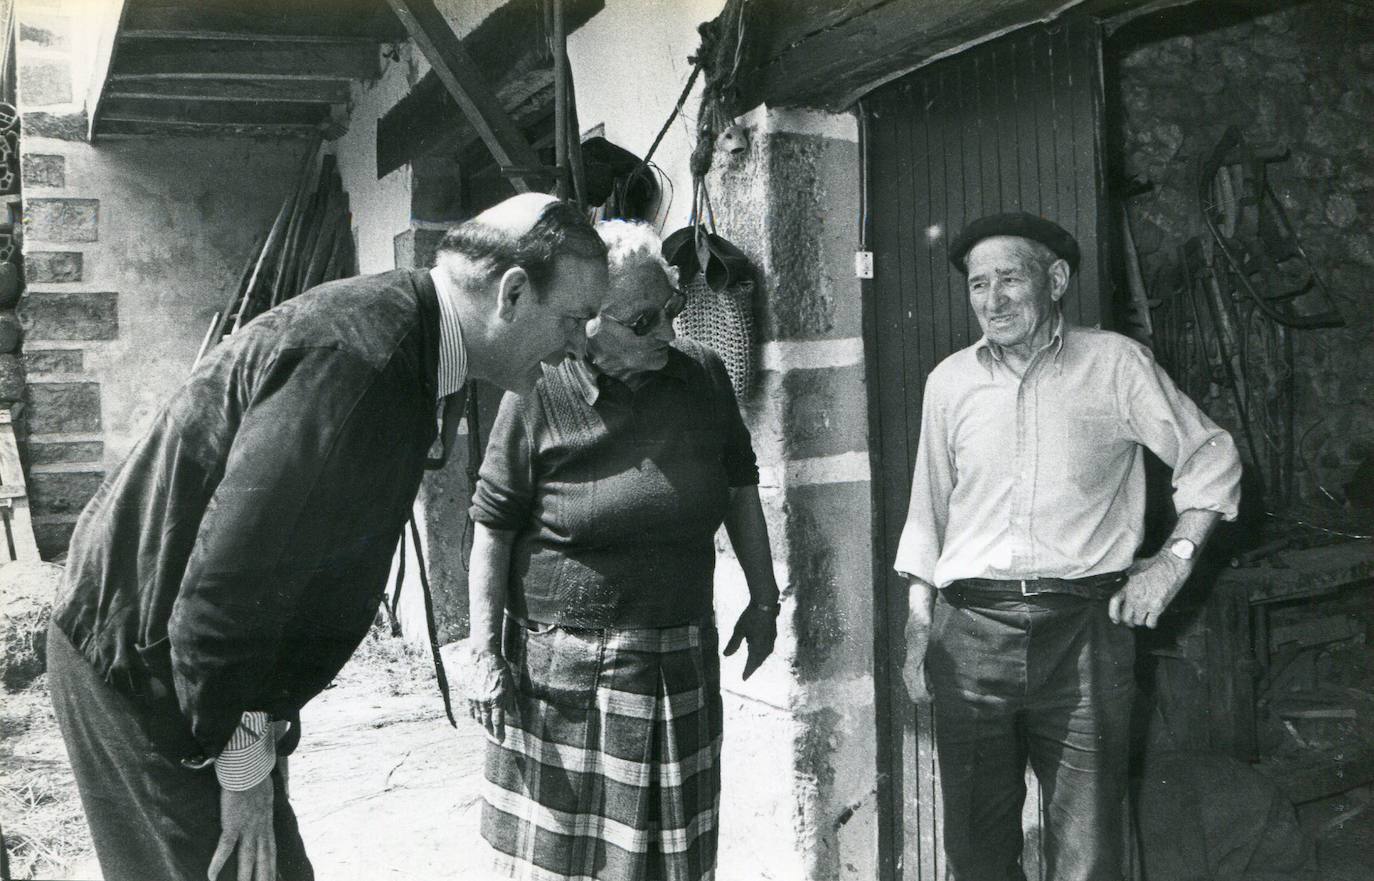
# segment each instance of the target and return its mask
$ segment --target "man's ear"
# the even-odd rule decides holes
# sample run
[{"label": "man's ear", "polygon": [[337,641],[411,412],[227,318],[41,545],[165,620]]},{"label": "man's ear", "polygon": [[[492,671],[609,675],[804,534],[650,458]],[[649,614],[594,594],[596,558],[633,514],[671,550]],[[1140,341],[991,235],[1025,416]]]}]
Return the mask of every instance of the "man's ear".
[{"label": "man's ear", "polygon": [[1057,302],[1063,297],[1067,290],[1071,274],[1068,263],[1063,259],[1057,259],[1050,266],[1048,270],[1051,282],[1051,297],[1053,302]]},{"label": "man's ear", "polygon": [[518,266],[513,266],[504,272],[498,282],[497,299],[498,316],[502,319],[508,321],[513,320],[516,307],[520,298],[532,295],[529,279],[525,270]]}]

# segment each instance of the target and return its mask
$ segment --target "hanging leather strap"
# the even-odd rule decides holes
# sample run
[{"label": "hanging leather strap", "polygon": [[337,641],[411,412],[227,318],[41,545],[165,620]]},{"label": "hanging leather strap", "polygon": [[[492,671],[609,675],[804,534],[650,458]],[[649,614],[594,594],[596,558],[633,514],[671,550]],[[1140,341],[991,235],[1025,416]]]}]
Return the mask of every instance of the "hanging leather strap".
[{"label": "hanging leather strap", "polygon": [[439,650],[437,629],[431,591],[418,528],[413,511],[409,523],[412,540],[414,544],[425,610],[427,632],[438,684],[447,717],[453,727],[457,729],[457,724],[453,711],[449,685]]},{"label": "hanging leather strap", "polygon": [[394,639],[402,635],[398,614],[400,598],[405,576],[406,566],[406,536],[404,527],[400,537],[397,567],[393,591],[390,601],[383,603],[388,612],[391,628],[391,634]]},{"label": "hanging leather strap", "polygon": [[[476,389],[469,386],[467,401],[466,417],[468,445],[468,457],[466,465],[466,473],[470,495],[475,493],[484,451],[480,433],[480,422]],[[475,528],[471,516],[465,510],[460,553],[460,561],[466,573],[468,571]]]}]

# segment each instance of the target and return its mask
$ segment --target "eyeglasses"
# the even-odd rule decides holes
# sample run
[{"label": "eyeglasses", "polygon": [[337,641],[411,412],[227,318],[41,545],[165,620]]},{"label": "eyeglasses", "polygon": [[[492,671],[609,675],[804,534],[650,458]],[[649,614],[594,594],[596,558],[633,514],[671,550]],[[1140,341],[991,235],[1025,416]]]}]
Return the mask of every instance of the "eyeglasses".
[{"label": "eyeglasses", "polygon": [[606,318],[628,329],[637,336],[645,336],[657,328],[665,320],[670,321],[679,315],[686,306],[686,293],[674,287],[672,294],[660,309],[652,312],[643,312],[630,322],[604,311],[600,317]]}]

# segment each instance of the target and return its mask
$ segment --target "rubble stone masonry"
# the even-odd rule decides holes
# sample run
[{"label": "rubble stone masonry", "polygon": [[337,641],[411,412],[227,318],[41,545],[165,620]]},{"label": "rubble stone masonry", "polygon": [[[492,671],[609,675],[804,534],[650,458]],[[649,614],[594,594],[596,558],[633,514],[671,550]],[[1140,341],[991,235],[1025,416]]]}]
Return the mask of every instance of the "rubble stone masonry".
[{"label": "rubble stone masonry", "polygon": [[[1270,180],[1314,264],[1331,289],[1348,324],[1345,329],[1296,331],[1297,396],[1295,434],[1299,440],[1296,488],[1300,500],[1316,502],[1328,492],[1339,499],[1357,464],[1374,453],[1374,228],[1374,7],[1337,0],[1319,0],[1256,18],[1138,45],[1119,58],[1120,138],[1126,173],[1150,179],[1155,189],[1129,202],[1137,244],[1148,281],[1188,237],[1205,233],[1196,204],[1196,167],[1228,125],[1239,125],[1247,141],[1288,148],[1291,158],[1269,166]],[[1226,422],[1224,400],[1207,407]]]}]

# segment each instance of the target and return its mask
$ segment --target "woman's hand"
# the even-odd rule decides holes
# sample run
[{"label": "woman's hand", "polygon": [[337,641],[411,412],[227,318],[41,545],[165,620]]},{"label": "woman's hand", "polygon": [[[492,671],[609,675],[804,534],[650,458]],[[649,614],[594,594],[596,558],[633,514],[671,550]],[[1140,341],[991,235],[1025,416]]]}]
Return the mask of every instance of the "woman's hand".
[{"label": "woman's hand", "polygon": [[747,643],[747,656],[742,678],[746,681],[773,651],[776,635],[776,614],[772,611],[766,611],[751,603],[738,618],[733,633],[724,650],[723,654],[728,657],[737,651],[742,641]]},{"label": "woman's hand", "polygon": [[452,643],[440,649],[450,680],[457,682],[468,704],[469,715],[486,729],[489,734],[499,742],[504,740],[506,714],[515,712],[514,686],[508,664],[500,654],[485,646],[477,646],[465,643]]}]

